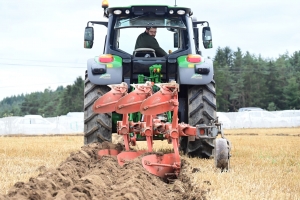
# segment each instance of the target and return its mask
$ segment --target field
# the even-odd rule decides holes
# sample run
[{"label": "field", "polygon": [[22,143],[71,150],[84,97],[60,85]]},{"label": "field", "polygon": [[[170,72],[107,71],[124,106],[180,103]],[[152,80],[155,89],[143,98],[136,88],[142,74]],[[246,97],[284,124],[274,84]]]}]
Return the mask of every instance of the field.
[{"label": "field", "polygon": [[[214,168],[213,160],[204,160],[188,158],[182,155],[182,159],[187,160],[194,169],[198,169],[197,173],[191,173],[188,175],[190,186],[200,187],[199,193],[203,199],[300,199],[300,128],[287,128],[285,129],[249,129],[225,130],[226,137],[233,143],[232,150],[231,167],[229,172],[223,173]],[[31,177],[36,177],[40,174],[58,167],[64,161],[68,158],[71,152],[78,152],[83,144],[83,140],[82,136],[43,136],[39,137],[0,137],[0,194],[4,195],[9,193],[9,190],[18,182],[28,182]],[[166,141],[155,141],[154,147],[157,149],[170,148]],[[146,146],[144,142],[139,142],[137,148],[145,148]]]}]

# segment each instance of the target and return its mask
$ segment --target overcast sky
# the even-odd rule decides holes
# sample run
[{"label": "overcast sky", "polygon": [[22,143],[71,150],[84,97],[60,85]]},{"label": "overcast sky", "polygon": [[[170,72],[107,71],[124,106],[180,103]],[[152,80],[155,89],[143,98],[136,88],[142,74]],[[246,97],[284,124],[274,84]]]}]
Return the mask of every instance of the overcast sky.
[{"label": "overcast sky", "polygon": [[[86,66],[86,60],[102,53],[103,47],[103,38],[106,33],[104,27],[95,28],[96,35],[94,49],[88,50],[83,48],[83,34],[87,21],[94,20],[103,20],[103,11],[101,7],[101,0],[4,0],[0,0],[0,102],[3,98],[21,94],[26,94],[36,91],[42,91],[49,86],[53,91],[58,86],[72,84],[78,75],[83,77]],[[208,1],[176,0],[178,6],[191,7],[195,16],[199,20],[209,21],[212,31],[214,48],[210,50],[202,50],[203,55],[213,57],[218,47],[228,46],[235,51],[239,46],[243,52],[249,51],[251,54],[260,55],[265,58],[276,59],[280,54],[291,53],[300,50],[300,0],[253,0],[249,1],[233,0],[212,0]],[[140,4],[139,0],[109,0],[110,6],[124,6]],[[175,5],[175,0],[152,0],[151,4]],[[165,43],[159,36],[159,31],[157,38],[162,47]]]}]

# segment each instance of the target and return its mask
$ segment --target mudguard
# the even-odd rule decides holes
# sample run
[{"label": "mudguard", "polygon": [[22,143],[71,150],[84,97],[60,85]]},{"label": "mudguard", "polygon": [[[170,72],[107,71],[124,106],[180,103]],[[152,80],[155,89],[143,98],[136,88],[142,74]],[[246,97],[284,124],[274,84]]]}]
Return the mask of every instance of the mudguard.
[{"label": "mudguard", "polygon": [[[100,85],[117,84],[122,82],[122,77],[123,71],[122,64],[122,60],[119,56],[114,56],[114,61],[110,63],[102,63],[98,61],[98,57],[92,58],[87,61],[87,65],[88,77],[89,79],[93,84]],[[105,70],[105,73],[99,74],[100,73],[95,73],[96,69],[101,69]]]},{"label": "mudguard", "polygon": [[[210,83],[213,79],[214,74],[213,63],[211,59],[206,59],[200,63],[189,63],[185,60],[182,58],[183,59],[178,59],[178,76],[179,82],[180,84],[193,85],[204,85]],[[196,67],[197,68],[200,67],[208,70],[210,72],[206,74],[200,74],[195,72]]]}]

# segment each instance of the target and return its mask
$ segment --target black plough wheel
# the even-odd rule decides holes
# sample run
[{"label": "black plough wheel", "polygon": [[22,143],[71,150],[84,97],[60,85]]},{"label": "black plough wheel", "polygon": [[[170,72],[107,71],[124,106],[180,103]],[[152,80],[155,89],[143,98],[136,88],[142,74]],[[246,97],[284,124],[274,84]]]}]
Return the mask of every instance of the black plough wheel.
[{"label": "black plough wheel", "polygon": [[102,96],[109,91],[111,91],[109,87],[105,85],[96,85],[90,82],[86,74],[85,82],[84,97],[84,143],[85,145],[93,142],[102,142],[107,141],[111,142],[112,140],[112,114],[110,113],[101,114],[97,114],[93,113],[92,108],[93,104],[98,98]]},{"label": "black plough wheel", "polygon": [[229,145],[226,139],[222,138],[216,138],[214,142],[215,149],[214,150],[214,157],[215,165],[216,167],[221,169],[221,171],[228,171],[229,169],[229,164],[230,154],[229,156],[230,149]]},{"label": "black plough wheel", "polygon": [[[209,125],[211,121],[216,119],[216,97],[214,81],[206,85],[198,85],[190,86],[188,93],[188,115],[189,119],[188,123],[192,126],[196,126],[198,124],[204,124]],[[212,152],[214,148],[213,141],[215,139],[200,139],[193,141],[188,141],[188,137],[182,137],[180,140],[180,149],[186,154],[192,157],[209,158],[214,157]]]}]

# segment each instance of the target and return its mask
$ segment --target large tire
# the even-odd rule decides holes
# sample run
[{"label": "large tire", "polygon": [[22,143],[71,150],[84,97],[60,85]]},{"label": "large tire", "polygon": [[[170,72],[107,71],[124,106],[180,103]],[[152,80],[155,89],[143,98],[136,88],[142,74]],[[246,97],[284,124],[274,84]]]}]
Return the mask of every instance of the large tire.
[{"label": "large tire", "polygon": [[84,99],[84,144],[86,145],[90,143],[97,142],[112,141],[112,113],[99,114],[93,113],[92,108],[93,104],[98,98],[102,96],[110,90],[109,86],[103,85],[96,85],[90,82],[86,74],[85,82]]},{"label": "large tire", "polygon": [[[215,120],[216,116],[216,97],[214,81],[206,85],[199,85],[191,86],[188,91],[188,121],[191,126],[195,126],[198,124],[204,124],[209,125],[211,122],[211,120]],[[180,141],[180,147],[182,151],[192,157],[209,158],[213,157],[212,152],[214,148],[213,141],[215,139],[197,139],[194,141],[188,141],[188,137],[182,137]]]}]

